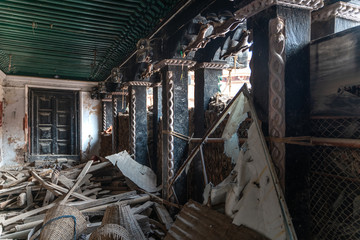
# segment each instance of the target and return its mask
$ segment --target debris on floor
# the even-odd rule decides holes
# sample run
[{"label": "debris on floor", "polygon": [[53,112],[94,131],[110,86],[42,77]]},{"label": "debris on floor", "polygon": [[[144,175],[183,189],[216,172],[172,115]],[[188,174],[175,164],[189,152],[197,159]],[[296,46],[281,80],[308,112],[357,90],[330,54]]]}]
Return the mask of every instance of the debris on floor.
[{"label": "debris on floor", "polygon": [[[157,185],[157,177],[152,169],[137,162],[125,151],[102,158],[94,156],[91,160],[73,167],[70,161],[59,160],[49,167],[49,163],[38,161],[33,165],[27,164],[18,168],[4,168],[0,170],[0,239],[59,240],[132,239],[139,240],[148,239],[152,240],[163,239],[242,239],[247,240],[254,239],[263,240],[267,239],[292,240],[297,239],[280,185],[254,108],[245,86],[225,108],[216,121],[194,148],[177,172],[170,185],[174,183],[182,173],[187,171],[197,152],[202,151],[202,146],[206,140],[225,118],[228,118],[221,137],[224,147],[224,153],[237,163],[227,178],[215,186],[210,183],[206,185],[204,192],[204,206],[191,200],[182,206],[159,197],[162,187]],[[242,145],[235,149],[233,143],[239,144],[238,130],[241,123],[246,121],[251,116],[246,140],[242,139]],[[205,165],[204,167],[204,183],[208,182]]]},{"label": "debris on floor", "polygon": [[0,239],[129,239],[162,239],[171,225],[173,221],[166,207],[163,205],[166,201],[157,196],[156,176],[151,169],[134,161],[126,151],[108,157],[109,160],[102,158],[93,158],[101,160],[91,160],[85,163],[74,166],[56,163],[51,166],[37,165],[36,167],[29,164],[16,168],[0,169]]}]

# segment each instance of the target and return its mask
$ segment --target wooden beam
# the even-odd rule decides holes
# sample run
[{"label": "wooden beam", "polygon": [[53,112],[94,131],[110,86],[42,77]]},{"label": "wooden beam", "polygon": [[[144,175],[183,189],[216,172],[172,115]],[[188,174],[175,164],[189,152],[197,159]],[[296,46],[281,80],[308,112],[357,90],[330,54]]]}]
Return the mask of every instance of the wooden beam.
[{"label": "wooden beam", "polygon": [[170,229],[171,225],[173,224],[173,220],[170,215],[166,208],[162,205],[157,203],[155,203],[155,211],[159,219],[165,226],[167,230]]},{"label": "wooden beam", "polygon": [[134,208],[131,209],[133,214],[138,214],[142,212],[148,208],[153,206],[154,204],[154,202],[148,201],[138,207]]},{"label": "wooden beam", "polygon": [[112,196],[104,198],[96,199],[97,200],[92,199],[85,201],[70,203],[68,204],[71,206],[73,206],[81,210],[89,208],[94,207],[105,204],[113,202],[121,201],[121,200],[135,196],[136,192],[137,191],[132,191],[128,192]]}]

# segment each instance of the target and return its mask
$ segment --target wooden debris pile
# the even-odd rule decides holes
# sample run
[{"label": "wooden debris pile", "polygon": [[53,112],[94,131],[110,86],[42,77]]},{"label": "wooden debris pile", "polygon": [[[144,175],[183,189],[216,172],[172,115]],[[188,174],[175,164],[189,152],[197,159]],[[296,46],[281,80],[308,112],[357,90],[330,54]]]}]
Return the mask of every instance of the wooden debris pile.
[{"label": "wooden debris pile", "polygon": [[[76,233],[77,239],[89,239],[91,233],[95,234],[91,239],[121,239],[119,238],[98,238],[96,234],[100,234],[109,228],[108,224],[119,225],[118,230],[124,228],[130,239],[162,239],[172,224],[172,219],[163,204],[167,202],[156,196],[158,193],[149,193],[141,189],[136,185],[108,160],[102,158],[96,161],[92,160],[82,164],[74,166],[65,165],[61,166],[57,165],[52,168],[41,168],[28,165],[18,168],[0,169],[0,239],[28,239],[28,235],[35,239],[42,238],[40,233],[50,227],[43,220],[58,221],[50,224],[61,228],[61,221],[57,219],[65,217],[63,216],[52,217],[50,220],[44,216],[58,206],[70,206],[78,210],[85,217],[87,227],[84,231]],[[67,220],[71,225],[73,221]]]}]

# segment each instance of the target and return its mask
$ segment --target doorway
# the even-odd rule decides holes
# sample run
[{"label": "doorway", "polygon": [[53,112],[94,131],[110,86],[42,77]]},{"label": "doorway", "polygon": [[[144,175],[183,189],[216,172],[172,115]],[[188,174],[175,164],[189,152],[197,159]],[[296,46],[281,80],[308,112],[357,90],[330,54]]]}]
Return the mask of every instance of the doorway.
[{"label": "doorway", "polygon": [[79,156],[79,95],[78,91],[73,91],[41,89],[29,89],[29,107],[30,147],[29,145],[30,152],[29,161],[42,160],[54,160],[57,158],[64,158],[78,160]]}]

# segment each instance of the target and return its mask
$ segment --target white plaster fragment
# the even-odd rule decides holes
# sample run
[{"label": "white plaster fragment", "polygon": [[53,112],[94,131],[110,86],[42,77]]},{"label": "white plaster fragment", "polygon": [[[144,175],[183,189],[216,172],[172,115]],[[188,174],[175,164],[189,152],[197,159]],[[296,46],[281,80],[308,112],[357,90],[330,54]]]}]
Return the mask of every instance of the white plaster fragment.
[{"label": "white plaster fragment", "polygon": [[118,168],[122,173],[139,187],[149,192],[155,192],[159,190],[156,186],[156,181],[157,177],[155,173],[148,167],[139,163],[132,159],[130,155],[126,151],[122,151],[122,152],[105,157],[114,165],[118,167]]}]

